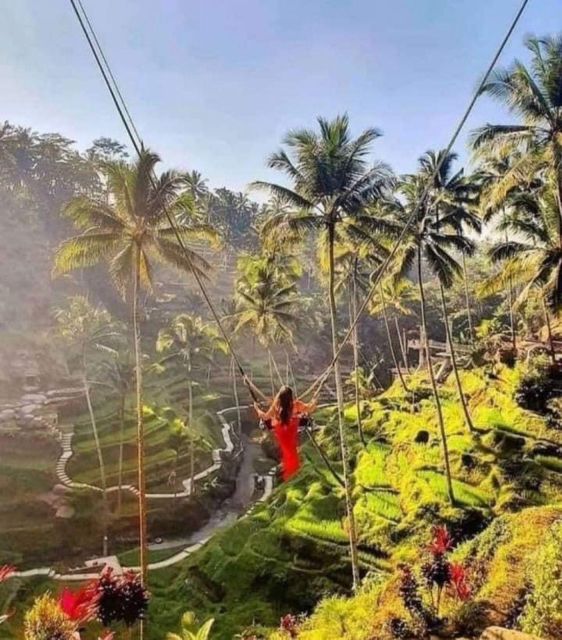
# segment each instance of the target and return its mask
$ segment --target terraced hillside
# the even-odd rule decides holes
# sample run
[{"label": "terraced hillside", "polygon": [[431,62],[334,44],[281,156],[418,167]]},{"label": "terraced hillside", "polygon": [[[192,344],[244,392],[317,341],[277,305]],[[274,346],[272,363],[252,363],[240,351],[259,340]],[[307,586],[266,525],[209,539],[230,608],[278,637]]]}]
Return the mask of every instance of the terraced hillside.
[{"label": "terraced hillside", "polygon": [[[363,406],[368,443],[364,448],[355,436],[354,409],[347,409],[349,443],[354,455],[355,514],[359,526],[361,571],[372,576],[358,599],[328,601],[324,620],[322,610],[304,626],[312,631],[303,637],[318,640],[333,638],[334,615],[347,615],[357,634],[344,637],[362,639],[372,638],[373,612],[383,584],[392,577],[399,562],[416,562],[436,523],[446,523],[458,543],[474,538],[473,549],[478,549],[477,535],[504,518],[508,524],[517,512],[524,523],[527,511],[536,523],[534,536],[518,550],[530,556],[536,551],[541,534],[562,515],[554,505],[559,502],[562,480],[558,462],[562,444],[562,433],[542,416],[520,408],[513,397],[523,371],[503,368],[498,372],[475,370],[462,374],[477,432],[469,434],[457,403],[456,388],[451,380],[444,385],[442,393],[453,471],[456,506],[448,502],[435,414],[424,379],[411,379],[409,395],[394,384],[384,395]],[[216,638],[228,640],[243,628],[252,626],[257,634],[269,635],[261,626],[276,626],[282,614],[309,612],[326,593],[344,593],[350,586],[345,514],[341,489],[308,444],[302,448],[308,463],[296,479],[279,487],[269,503],[217,537],[180,567],[153,576],[157,629],[169,629],[180,610],[194,610],[200,617],[217,616]],[[496,616],[483,615],[481,622],[506,622],[517,606],[516,595],[525,587],[524,563],[520,571],[504,578],[504,586],[498,592],[505,601]],[[335,429],[329,408],[323,416],[327,424],[318,437],[329,456],[337,460]],[[388,592],[388,606],[380,611],[400,610],[396,587]],[[501,574],[503,552],[500,547],[493,551]],[[481,588],[482,595],[495,592],[484,577]],[[368,617],[364,610],[369,601]]]}]

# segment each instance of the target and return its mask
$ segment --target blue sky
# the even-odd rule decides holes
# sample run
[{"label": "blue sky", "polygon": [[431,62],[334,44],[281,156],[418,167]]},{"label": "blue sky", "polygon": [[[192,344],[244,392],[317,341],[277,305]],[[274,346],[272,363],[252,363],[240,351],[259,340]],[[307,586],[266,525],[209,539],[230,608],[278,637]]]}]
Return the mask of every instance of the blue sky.
[{"label": "blue sky", "polygon": [[[290,128],[314,125],[315,116],[348,112],[354,131],[374,125],[385,134],[373,147],[374,156],[389,162],[398,173],[412,170],[419,155],[428,148],[443,147],[521,0],[83,0],[146,143],[161,154],[167,166],[200,170],[213,185],[242,190],[253,179],[271,179],[276,175],[265,167],[265,159]],[[125,141],[125,136],[67,0],[2,0],[0,30],[1,118],[42,131],[57,131],[75,140],[82,149],[101,134]],[[532,0],[502,60],[506,64],[515,56],[525,57],[522,41],[527,33],[545,34],[562,29],[560,0]],[[486,121],[506,120],[501,108],[484,98],[477,106],[468,128]],[[457,150],[464,155],[464,139]]]}]

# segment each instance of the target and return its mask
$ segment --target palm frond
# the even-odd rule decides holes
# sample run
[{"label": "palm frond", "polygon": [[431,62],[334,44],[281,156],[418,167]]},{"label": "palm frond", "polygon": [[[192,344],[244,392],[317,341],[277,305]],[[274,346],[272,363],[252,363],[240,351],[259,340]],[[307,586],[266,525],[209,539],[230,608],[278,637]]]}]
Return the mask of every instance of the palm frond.
[{"label": "palm frond", "polygon": [[308,210],[313,208],[313,203],[305,197],[300,195],[295,191],[277,184],[260,181],[255,181],[250,184],[250,188],[266,191],[283,202],[304,210]]},{"label": "palm frond", "polygon": [[532,246],[512,240],[498,243],[491,247],[488,254],[492,262],[497,262],[510,259],[522,254],[533,250]]},{"label": "palm frond", "polygon": [[159,257],[179,269],[191,273],[196,272],[200,278],[207,279],[211,269],[211,265],[199,254],[188,247],[181,248],[175,241],[160,237],[155,244],[154,248]]},{"label": "palm frond", "polygon": [[71,238],[63,242],[56,251],[54,259],[54,265],[52,275],[56,277],[76,269],[91,267],[98,264],[109,256],[118,244],[120,238],[119,234],[111,232],[105,232],[101,233],[86,233],[82,235]]},{"label": "palm frond", "polygon": [[78,196],[70,201],[63,209],[63,215],[71,219],[75,226],[80,229],[85,230],[89,229],[93,227],[106,230],[120,231],[124,225],[123,219],[119,217],[117,211],[104,203],[85,196]]},{"label": "palm frond", "polygon": [[112,257],[109,263],[109,271],[114,285],[124,299],[128,291],[132,285],[135,252],[134,245],[129,242],[121,244],[116,252]]},{"label": "palm frond", "polygon": [[469,137],[469,143],[473,149],[477,150],[485,146],[491,149],[496,148],[507,140],[514,144],[523,141],[527,140],[533,136],[533,128],[526,125],[501,125],[488,123],[483,126],[474,130]]}]

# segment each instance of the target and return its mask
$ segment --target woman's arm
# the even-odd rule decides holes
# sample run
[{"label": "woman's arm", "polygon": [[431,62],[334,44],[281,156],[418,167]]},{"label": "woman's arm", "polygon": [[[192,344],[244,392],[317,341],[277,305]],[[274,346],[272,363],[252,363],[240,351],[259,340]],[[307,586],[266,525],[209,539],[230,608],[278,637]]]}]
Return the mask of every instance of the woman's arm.
[{"label": "woman's arm", "polygon": [[257,402],[255,402],[253,406],[259,418],[263,420],[271,420],[274,416],[274,410],[272,405],[267,411],[263,411]]},{"label": "woman's arm", "polygon": [[297,413],[301,413],[312,414],[316,409],[318,405],[318,397],[313,397],[310,403],[306,403],[298,399],[295,404],[295,409]]}]

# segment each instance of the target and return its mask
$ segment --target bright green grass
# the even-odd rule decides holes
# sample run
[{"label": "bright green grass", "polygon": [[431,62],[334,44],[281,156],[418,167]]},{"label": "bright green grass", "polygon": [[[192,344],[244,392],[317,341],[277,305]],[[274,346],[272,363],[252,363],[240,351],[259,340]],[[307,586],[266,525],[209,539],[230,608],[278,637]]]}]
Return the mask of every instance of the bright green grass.
[{"label": "bright green grass", "polygon": [[359,454],[357,466],[355,473],[356,482],[366,487],[386,486],[390,486],[390,480],[385,469],[385,463],[390,451],[390,445],[377,442],[371,442],[366,449]]},{"label": "bright green grass", "polygon": [[[427,470],[418,472],[417,477],[417,488],[425,497],[427,501],[438,499],[445,501],[448,499],[447,487],[445,475],[435,471]],[[491,505],[492,497],[486,490],[480,487],[474,487],[456,479],[453,479],[453,487],[455,498],[460,505],[479,507],[487,507]]]}]

